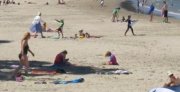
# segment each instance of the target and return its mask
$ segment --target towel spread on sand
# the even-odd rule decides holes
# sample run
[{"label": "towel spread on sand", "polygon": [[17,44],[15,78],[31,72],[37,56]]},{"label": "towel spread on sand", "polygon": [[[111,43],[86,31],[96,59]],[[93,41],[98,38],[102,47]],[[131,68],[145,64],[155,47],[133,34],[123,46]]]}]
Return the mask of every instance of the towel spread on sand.
[{"label": "towel spread on sand", "polygon": [[114,74],[120,75],[121,74],[131,74],[133,73],[123,69],[116,69],[118,70],[106,71],[99,71],[95,73],[100,74],[105,74],[109,75]]},{"label": "towel spread on sand", "polygon": [[71,81],[58,80],[54,81],[54,84],[63,84],[76,83],[80,83],[84,82],[84,78],[76,78],[78,79],[69,80]]}]

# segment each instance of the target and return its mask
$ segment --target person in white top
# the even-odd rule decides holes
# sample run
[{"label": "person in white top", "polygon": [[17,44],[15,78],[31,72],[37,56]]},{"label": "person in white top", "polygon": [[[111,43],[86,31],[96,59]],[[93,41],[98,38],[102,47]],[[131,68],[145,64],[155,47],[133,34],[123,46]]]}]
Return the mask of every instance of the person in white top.
[{"label": "person in white top", "polygon": [[37,33],[40,33],[42,38],[46,38],[43,36],[41,23],[45,23],[41,18],[41,11],[40,13],[39,11],[37,16],[35,16],[30,29],[31,32],[34,33],[34,37],[36,38],[38,36]]}]

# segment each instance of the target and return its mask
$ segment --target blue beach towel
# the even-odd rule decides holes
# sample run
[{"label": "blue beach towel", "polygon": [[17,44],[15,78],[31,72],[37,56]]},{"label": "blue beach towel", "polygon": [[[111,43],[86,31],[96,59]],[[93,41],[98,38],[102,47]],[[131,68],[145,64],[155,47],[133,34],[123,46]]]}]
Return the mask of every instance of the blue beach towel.
[{"label": "blue beach towel", "polygon": [[75,83],[79,83],[84,82],[84,78],[79,78],[72,80],[68,81],[58,80],[54,81],[54,84],[64,84]]}]

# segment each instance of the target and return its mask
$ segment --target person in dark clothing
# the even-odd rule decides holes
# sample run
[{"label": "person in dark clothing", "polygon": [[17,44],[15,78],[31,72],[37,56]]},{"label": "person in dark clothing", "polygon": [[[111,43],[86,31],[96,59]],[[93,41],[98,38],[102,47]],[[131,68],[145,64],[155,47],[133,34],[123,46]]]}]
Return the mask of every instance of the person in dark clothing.
[{"label": "person in dark clothing", "polygon": [[28,74],[29,64],[28,58],[27,55],[29,51],[32,55],[33,57],[34,55],[34,54],[30,49],[28,44],[28,40],[29,40],[31,36],[29,32],[27,32],[26,34],[25,32],[23,39],[21,41],[21,51],[19,55],[20,63],[19,67],[14,71],[12,76],[10,77],[14,77],[24,65],[25,69],[25,74],[27,75]]},{"label": "person in dark clothing", "polygon": [[54,65],[52,66],[59,66],[67,65],[71,64],[67,61],[70,59],[66,59],[67,51],[65,50],[56,55],[54,62]]},{"label": "person in dark clothing", "polygon": [[127,20],[125,21],[128,22],[127,29],[124,35],[126,36],[126,35],[130,28],[131,30],[133,35],[135,36],[132,26],[132,23],[131,16],[129,15]]}]

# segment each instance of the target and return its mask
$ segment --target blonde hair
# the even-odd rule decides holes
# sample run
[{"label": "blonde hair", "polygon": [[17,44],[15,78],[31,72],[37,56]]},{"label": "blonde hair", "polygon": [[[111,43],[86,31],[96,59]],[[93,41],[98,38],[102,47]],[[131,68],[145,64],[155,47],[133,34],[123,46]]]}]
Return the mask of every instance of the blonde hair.
[{"label": "blonde hair", "polygon": [[30,37],[30,33],[28,32],[26,32],[23,37],[22,40],[26,40]]}]

